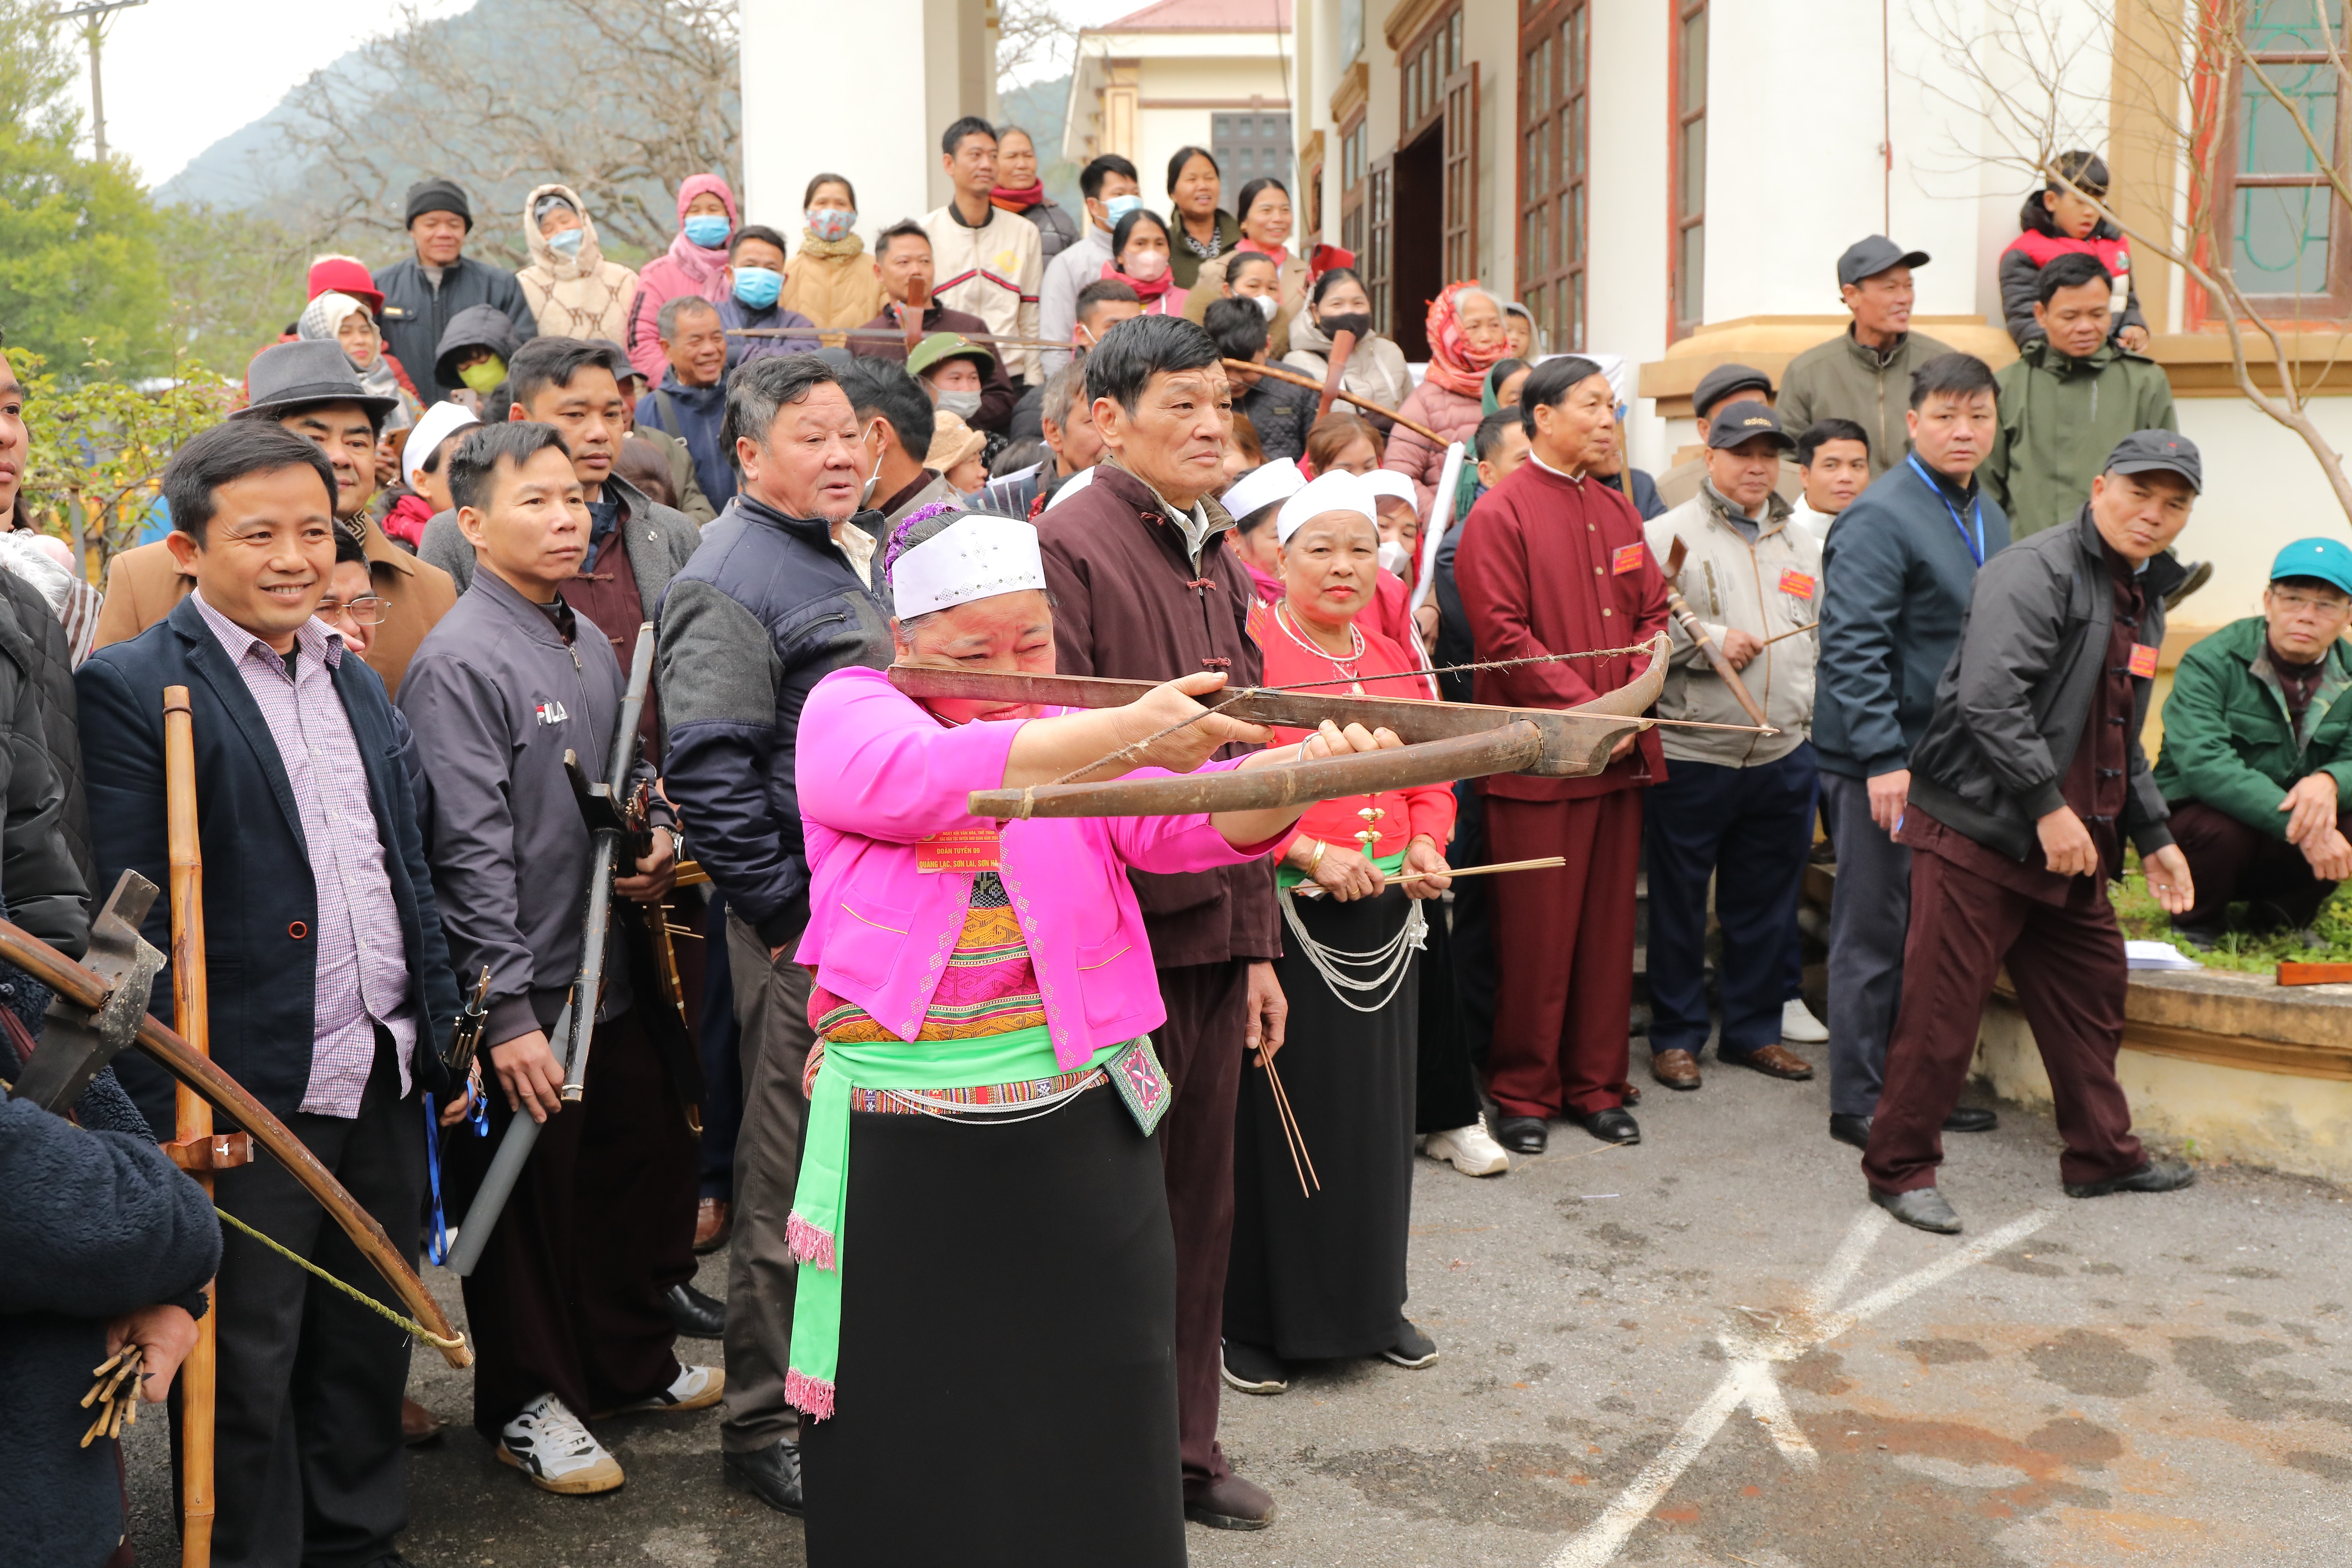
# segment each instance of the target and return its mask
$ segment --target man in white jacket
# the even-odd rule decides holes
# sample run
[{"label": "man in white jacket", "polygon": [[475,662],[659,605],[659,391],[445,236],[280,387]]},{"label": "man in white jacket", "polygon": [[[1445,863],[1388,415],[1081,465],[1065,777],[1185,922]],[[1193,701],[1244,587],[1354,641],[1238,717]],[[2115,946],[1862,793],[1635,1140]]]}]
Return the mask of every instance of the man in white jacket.
[{"label": "man in white jacket", "polygon": [[[1118,219],[1139,201],[1140,182],[1132,163],[1114,153],[1095,157],[1082,171],[1078,179],[1087,220],[1083,235],[1046,266],[1040,299],[1040,336],[1056,346],[1070,342],[1076,324],[1078,293],[1101,277],[1101,268],[1111,260],[1111,234]],[[1040,351],[1043,374],[1050,376],[1070,362],[1071,349],[1058,346]]]},{"label": "man in white jacket", "polygon": [[[1040,337],[1039,297],[1044,269],[1042,242],[1034,225],[1025,217],[995,206],[990,197],[995,184],[997,139],[988,121],[968,115],[950,125],[942,136],[943,162],[954,193],[949,204],[925,216],[923,225],[931,240],[936,268],[932,298],[949,308],[982,317],[993,335],[1034,342]],[[1022,388],[1042,382],[1037,350],[997,345],[1008,375]]]},{"label": "man in white jacket", "polygon": [[[1680,728],[1665,731],[1666,781],[1651,785],[1644,812],[1649,893],[1648,977],[1653,1005],[1653,1076],[1668,1089],[1696,1089],[1710,1023],[1704,982],[1709,881],[1723,937],[1719,971],[1723,1022],[1717,1059],[1784,1079],[1811,1079],[1813,1068],[1784,1046],[1784,1005],[1793,1000],[1792,932],[1817,797],[1817,771],[1811,739],[1817,642],[1807,631],[1817,617],[1822,551],[1810,533],[1790,527],[1790,504],[1774,492],[1783,454],[1792,444],[1771,408],[1746,399],[1719,407],[1709,423],[1706,475],[1697,496],[1645,523],[1646,544],[1663,570],[1677,538],[1687,549],[1679,574],[1669,579],[1776,732]],[[1732,726],[1754,722],[1679,619],[1658,710],[1663,717]]]}]

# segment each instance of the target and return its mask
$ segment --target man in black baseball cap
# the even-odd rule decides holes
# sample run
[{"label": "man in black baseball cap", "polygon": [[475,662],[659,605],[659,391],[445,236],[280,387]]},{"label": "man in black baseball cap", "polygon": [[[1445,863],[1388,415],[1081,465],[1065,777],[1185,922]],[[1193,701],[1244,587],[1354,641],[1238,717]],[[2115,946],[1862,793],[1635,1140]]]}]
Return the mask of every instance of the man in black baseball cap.
[{"label": "man in black baseball cap", "polygon": [[452,388],[439,381],[433,370],[442,336],[456,315],[470,307],[488,304],[513,321],[519,339],[526,341],[537,335],[537,321],[513,273],[467,258],[462,252],[473,222],[465,190],[452,180],[438,176],[422,179],[408,188],[404,204],[404,220],[414,247],[413,256],[374,272],[374,282],[384,297],[380,321],[387,344],[415,382],[420,398],[428,405],[445,399]]},{"label": "man in black baseball cap", "polygon": [[[1712,367],[1703,374],[1691,393],[1698,448],[1684,448],[1688,455],[1656,479],[1655,485],[1660,500],[1669,508],[1680,506],[1697,495],[1707,470],[1703,449],[1708,439],[1711,415],[1734,398],[1749,398],[1770,407],[1776,394],[1767,373],[1744,363],[1727,363]],[[1776,493],[1792,504],[1801,493],[1801,473],[1786,462],[1775,487]]]},{"label": "man in black baseball cap", "polygon": [[1951,352],[1946,344],[1909,330],[1915,294],[1913,269],[1929,263],[1927,253],[1905,248],[1885,236],[1872,235],[1848,247],[1837,260],[1840,297],[1853,318],[1845,332],[1799,355],[1787,368],[1778,405],[1786,426],[1799,432],[1829,416],[1852,420],[1868,433],[1872,479],[1902,458],[1908,448],[1905,424],[1912,372],[1927,361]]},{"label": "man in black baseball cap", "polygon": [[[2074,523],[2036,533],[1990,556],[1976,577],[1958,652],[1937,683],[1934,711],[1913,753],[1901,842],[1913,851],[1913,898],[1900,1005],[1863,1163],[1872,1199],[1916,1227],[1949,1234],[1962,1226],[1938,1190],[1941,1127],[1966,1086],[1982,1007],[2004,966],[2049,1076],[2064,1146],[2059,1174],[2070,1197],[2174,1191],[2194,1179],[2185,1163],[2150,1155],[2131,1133],[2131,1110],[2115,1071],[2125,1020],[2127,958],[2106,888],[2122,876],[2125,841],[2137,847],[2150,895],[2171,914],[2195,906],[2194,879],[2140,744],[2165,632],[2164,595],[2182,569],[2164,552],[2189,522],[2202,482],[2196,446],[2173,431],[2142,430],[2119,442]],[[2089,584],[2087,613],[2069,611]]]}]

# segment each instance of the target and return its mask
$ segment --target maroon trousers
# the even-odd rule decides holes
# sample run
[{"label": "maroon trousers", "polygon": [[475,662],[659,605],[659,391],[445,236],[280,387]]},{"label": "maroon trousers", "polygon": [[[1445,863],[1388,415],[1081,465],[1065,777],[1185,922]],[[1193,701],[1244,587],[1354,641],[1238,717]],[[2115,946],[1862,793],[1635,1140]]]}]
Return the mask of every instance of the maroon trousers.
[{"label": "maroon trousers", "polygon": [[1905,950],[1901,1006],[1888,1047],[1885,1080],[1862,1165],[1873,1190],[1896,1193],[1937,1185],[1943,1122],[1958,1102],[1973,1057],[1981,1012],[2004,963],[2053,1085],[2064,1182],[2086,1184],[2133,1172],[2147,1162],[2142,1146],[2130,1131],[2131,1110],[2114,1071],[2123,1027],[2127,970],[2123,939],[2103,887],[2083,879],[2065,906],[2051,905],[2007,889],[1925,849],[1912,855],[1911,917]]},{"label": "maroon trousers", "polygon": [[1629,788],[1590,798],[1559,802],[1529,802],[1488,795],[1483,799],[1490,864],[1560,855],[1565,867],[1497,876],[1488,885],[1495,912],[1497,987],[1494,1036],[1488,1058],[1489,1089],[1507,1116],[1581,1116],[1625,1103],[1636,893],[1643,830],[1643,792]]},{"label": "maroon trousers", "polygon": [[[2169,826],[2190,869],[2196,901],[2191,910],[2175,919],[2175,925],[2219,925],[2231,901],[2270,903],[2289,927],[2308,925],[2336,884],[2318,879],[2299,847],[2204,803],[2191,801],[2172,807]],[[2339,813],[2338,828],[2352,835],[2352,809]]]},{"label": "maroon trousers", "polygon": [[[583,1418],[659,1393],[678,1376],[674,1331],[664,1299],[671,1286],[693,1279],[692,1225],[698,1192],[698,1150],[667,1073],[633,1009],[594,1029],[583,1100],[547,1122],[464,1293],[475,1348],[475,1427],[490,1442],[530,1399],[551,1390]],[[476,1184],[512,1116],[486,1061],[484,1076],[492,1094],[491,1137],[478,1141],[461,1124],[448,1142],[467,1189]]]},{"label": "maroon trousers", "polygon": [[1185,1496],[1193,1499],[1231,1472],[1216,1441],[1223,1299],[1234,1213],[1234,1164],[1235,1111],[1247,1012],[1247,960],[1160,969],[1158,979],[1168,1019],[1151,1037],[1173,1093],[1158,1131],[1175,1247],[1176,1290],[1175,1337],[1179,1429]]}]

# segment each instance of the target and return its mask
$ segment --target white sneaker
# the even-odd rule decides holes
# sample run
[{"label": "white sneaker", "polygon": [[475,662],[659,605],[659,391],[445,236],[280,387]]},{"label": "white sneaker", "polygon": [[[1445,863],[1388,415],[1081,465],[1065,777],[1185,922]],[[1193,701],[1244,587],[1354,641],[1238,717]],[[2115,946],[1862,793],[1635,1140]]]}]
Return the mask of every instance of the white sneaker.
[{"label": "white sneaker", "polygon": [[1783,1004],[1780,1036],[1784,1042],[1820,1044],[1829,1040],[1829,1032],[1823,1024],[1813,1016],[1801,999],[1791,999]]},{"label": "white sneaker", "polygon": [[607,1415],[640,1413],[671,1413],[698,1410],[719,1403],[725,1385],[725,1373],[719,1368],[681,1364],[680,1373],[671,1384],[656,1395],[617,1407],[614,1411],[596,1413],[599,1419]]},{"label": "white sneaker", "polygon": [[1509,1154],[1489,1135],[1482,1115],[1478,1121],[1463,1127],[1429,1133],[1423,1142],[1423,1152],[1433,1159],[1450,1162],[1464,1174],[1480,1176],[1504,1173],[1510,1168]]},{"label": "white sneaker", "polygon": [[625,1479],[620,1466],[560,1399],[551,1393],[538,1396],[503,1427],[496,1452],[501,1462],[522,1470],[532,1484],[551,1492],[567,1495],[598,1494],[620,1488]]}]

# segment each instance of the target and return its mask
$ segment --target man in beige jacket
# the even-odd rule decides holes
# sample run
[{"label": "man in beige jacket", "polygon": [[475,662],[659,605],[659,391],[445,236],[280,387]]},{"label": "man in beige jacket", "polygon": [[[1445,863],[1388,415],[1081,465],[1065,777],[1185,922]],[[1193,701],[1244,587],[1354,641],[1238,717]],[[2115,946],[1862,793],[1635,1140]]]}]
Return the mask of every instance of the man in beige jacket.
[{"label": "man in beige jacket", "polygon": [[[1699,1089],[1698,1059],[1711,1031],[1704,979],[1709,879],[1723,935],[1719,965],[1722,1026],[1717,1058],[1784,1079],[1811,1079],[1813,1068],[1781,1044],[1784,1004],[1795,997],[1794,921],[1815,806],[1817,774],[1811,736],[1822,552],[1809,533],[1788,527],[1790,505],[1774,492],[1783,453],[1793,444],[1771,408],[1753,399],[1720,406],[1709,423],[1706,477],[1697,496],[1645,523],[1646,544],[1663,568],[1678,539],[1687,553],[1672,584],[1764,712],[1772,731],[1668,729],[1664,737],[1667,778],[1651,785],[1644,814],[1649,895],[1648,972],[1654,1078],[1672,1089]],[[1659,710],[1662,717],[1741,727],[1754,722],[1679,618]]]},{"label": "man in beige jacket", "polygon": [[[992,335],[1033,342],[1040,337],[1039,301],[1044,272],[1042,241],[1035,226],[1028,218],[993,205],[996,134],[987,121],[968,116],[951,124],[942,137],[943,161],[953,189],[950,203],[925,216],[923,226],[930,239],[936,270],[930,295],[939,304],[982,318]],[[1043,384],[1038,350],[995,344],[1006,372],[1018,388]]]}]

